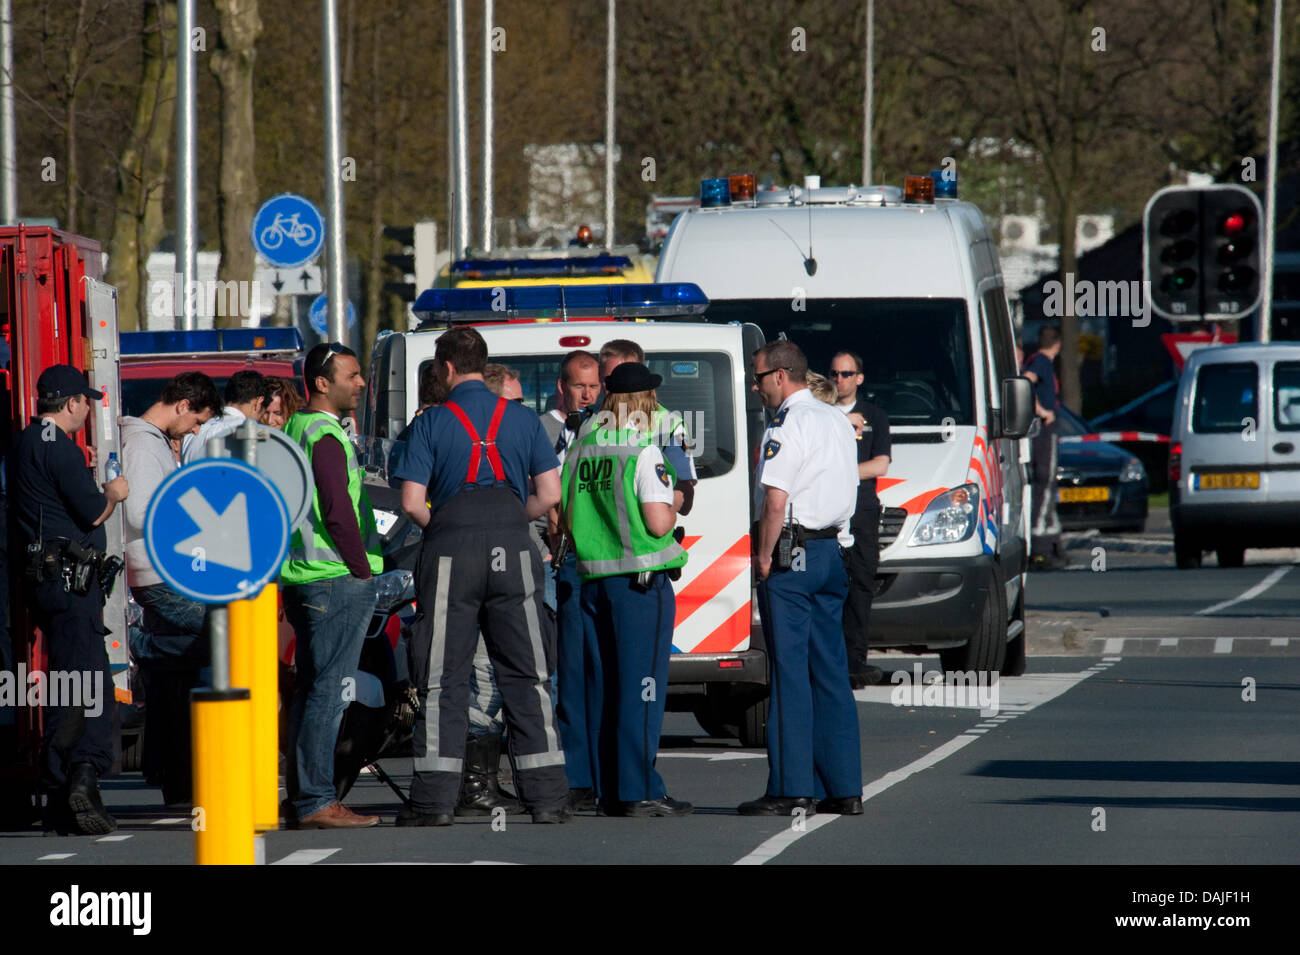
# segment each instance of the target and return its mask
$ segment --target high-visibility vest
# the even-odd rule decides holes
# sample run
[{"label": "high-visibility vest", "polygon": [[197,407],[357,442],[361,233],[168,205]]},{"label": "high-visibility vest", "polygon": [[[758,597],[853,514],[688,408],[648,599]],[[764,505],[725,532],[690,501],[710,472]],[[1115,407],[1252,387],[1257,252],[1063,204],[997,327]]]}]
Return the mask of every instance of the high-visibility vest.
[{"label": "high-visibility vest", "polygon": [[[655,536],[647,530],[635,492],[636,461],[642,450],[651,444],[652,436],[632,429],[617,431],[596,427],[581,435],[567,455],[562,477],[562,501],[576,556],[578,574],[585,579],[682,567],[687,561],[687,553],[670,534]],[[675,481],[675,471],[666,461],[663,466],[670,485]]]},{"label": "high-visibility vest", "polygon": [[[286,422],[283,433],[299,443],[310,461],[317,441],[326,436],[334,436],[345,450],[348,470],[348,492],[366,550],[370,569],[375,575],[383,571],[381,543],[372,508],[363,486],[363,472],[358,464],[353,446],[337,419],[324,412],[297,412]],[[313,487],[312,509],[307,519],[293,534],[287,557],[282,567],[281,582],[287,586],[303,584],[348,575],[350,571],[334,544],[324,524],[318,490]]]}]

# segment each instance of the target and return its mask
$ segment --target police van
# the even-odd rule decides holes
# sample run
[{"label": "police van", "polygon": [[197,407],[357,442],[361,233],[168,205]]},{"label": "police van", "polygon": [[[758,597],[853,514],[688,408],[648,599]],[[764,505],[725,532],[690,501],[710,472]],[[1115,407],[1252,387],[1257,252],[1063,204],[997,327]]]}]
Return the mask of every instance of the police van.
[{"label": "police van", "polygon": [[871,646],[938,652],[946,669],[1019,674],[1024,668],[1024,603],[1030,507],[1026,468],[1033,409],[1028,380],[1019,377],[1013,335],[995,244],[977,207],[955,199],[956,182],[942,177],[908,177],[904,189],[888,186],[825,188],[814,175],[801,187],[758,192],[751,174],[703,181],[700,208],[679,214],[664,244],[656,279],[697,284],[709,299],[708,321],[756,323],[768,340],[784,335],[803,348],[812,369],[826,373],[837,350],[853,351],[862,357],[865,380],[859,392],[887,412],[891,423],[892,463],[877,485],[882,507],[881,552],[870,625]]},{"label": "police van", "polygon": [[381,439],[396,439],[418,409],[418,383],[423,370],[433,359],[438,335],[458,323],[474,324],[487,342],[490,360],[519,371],[526,405],[540,414],[555,408],[561,358],[576,348],[596,352],[611,339],[632,339],[644,349],[648,366],[664,380],[657,392],[661,403],[685,422],[698,479],[692,512],[679,520],[689,558],[675,587],[676,609],[668,708],[693,711],[706,731],[714,735],[738,734],[745,745],[764,745],[767,706],[767,669],[752,595],[749,512],[751,471],[764,424],[762,405],[748,386],[748,358],[764,341],[754,325],[698,322],[707,300],[694,286],[611,285],[428,289],[414,306],[422,322],[416,331],[379,337],[371,356],[361,434]]}]

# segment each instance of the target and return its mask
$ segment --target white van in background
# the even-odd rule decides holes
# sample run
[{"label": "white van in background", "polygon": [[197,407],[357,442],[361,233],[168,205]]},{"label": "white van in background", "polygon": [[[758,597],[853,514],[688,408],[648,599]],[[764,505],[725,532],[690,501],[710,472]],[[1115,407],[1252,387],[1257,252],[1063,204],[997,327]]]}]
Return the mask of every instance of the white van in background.
[{"label": "white van in background", "polygon": [[889,415],[893,458],[887,476],[877,480],[882,509],[881,557],[870,624],[871,646],[939,652],[945,669],[1019,674],[1024,668],[1024,603],[1030,504],[1025,468],[1033,406],[1028,381],[1019,377],[1012,331],[995,245],[976,206],[950,199],[908,202],[897,187],[800,188],[755,194],[751,186],[737,198],[726,197],[727,180],[704,182],[702,207],[677,216],[660,257],[657,281],[696,283],[710,300],[706,321],[755,323],[769,341],[783,334],[803,349],[813,370],[828,372],[832,356],[843,348],[864,358],[864,394]]},{"label": "white van in background", "polygon": [[1200,567],[1204,550],[1214,550],[1220,567],[1241,567],[1247,547],[1294,547],[1300,539],[1300,343],[1244,343],[1198,349],[1190,355],[1180,379],[1175,404],[1169,463],[1170,513],[1175,539],[1175,555],[1178,568]]}]

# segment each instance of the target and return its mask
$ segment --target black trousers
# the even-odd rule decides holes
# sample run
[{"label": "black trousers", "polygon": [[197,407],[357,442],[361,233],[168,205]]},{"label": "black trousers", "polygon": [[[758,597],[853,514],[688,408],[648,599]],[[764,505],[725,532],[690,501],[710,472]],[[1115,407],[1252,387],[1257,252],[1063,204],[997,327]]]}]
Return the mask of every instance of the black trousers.
[{"label": "black trousers", "polygon": [[1060,536],[1061,529],[1057,513],[1057,438],[1055,426],[1045,426],[1040,420],[1040,430],[1031,440],[1031,554],[1035,556],[1051,557],[1062,553]]},{"label": "black trousers", "polygon": [[549,670],[544,623],[542,568],[518,497],[507,488],[479,488],[459,492],[436,510],[427,528],[416,572],[418,607],[410,648],[411,677],[423,705],[423,718],[415,723],[413,735],[414,776],[411,788],[411,804],[420,812],[452,812],[459,792],[468,728],[469,676],[480,630],[499,686],[518,793],[530,811],[557,809],[569,796],[563,754],[549,690]]},{"label": "black trousers", "polygon": [[851,519],[850,529],[854,537],[854,544],[846,553],[846,564],[849,580],[848,592],[843,609],[843,627],[850,673],[861,673],[866,669],[869,644],[868,622],[873,598],[872,588],[879,561],[879,534],[880,506],[860,508]]},{"label": "black trousers", "polygon": [[101,776],[110,770],[113,762],[112,731],[116,703],[105,643],[102,596],[97,583],[93,583],[87,595],[63,594],[52,601],[37,593],[37,623],[44,637],[48,667],[45,676],[47,699],[45,707],[41,765],[42,783],[51,792],[66,785],[72,765],[89,762]]}]

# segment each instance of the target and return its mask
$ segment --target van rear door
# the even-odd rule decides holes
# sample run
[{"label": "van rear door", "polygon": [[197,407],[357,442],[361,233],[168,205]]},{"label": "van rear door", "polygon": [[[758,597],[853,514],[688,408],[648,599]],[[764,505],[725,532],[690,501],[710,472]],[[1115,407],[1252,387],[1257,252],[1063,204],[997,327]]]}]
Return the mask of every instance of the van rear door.
[{"label": "van rear door", "polygon": [[1261,374],[1259,364],[1253,360],[1205,362],[1197,368],[1190,403],[1190,438],[1184,443],[1183,466],[1189,475],[1186,504],[1200,506],[1216,503],[1249,503],[1262,499],[1266,493],[1268,450],[1265,435],[1261,435],[1261,409],[1268,411],[1260,395]]},{"label": "van rear door", "polygon": [[1266,436],[1268,469],[1268,500],[1300,501],[1300,360],[1275,360],[1264,367],[1271,379],[1272,408],[1266,413],[1271,425],[1271,434]]}]

